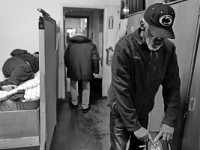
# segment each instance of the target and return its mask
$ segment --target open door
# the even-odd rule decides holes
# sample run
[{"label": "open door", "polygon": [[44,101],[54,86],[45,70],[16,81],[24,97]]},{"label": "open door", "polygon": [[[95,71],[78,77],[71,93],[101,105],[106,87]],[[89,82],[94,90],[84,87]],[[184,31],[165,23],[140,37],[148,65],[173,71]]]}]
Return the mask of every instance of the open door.
[{"label": "open door", "polygon": [[50,17],[50,15],[43,10],[41,9],[37,9],[42,13],[42,17],[40,17],[39,22],[39,41],[40,57],[39,55],[40,62],[40,66],[39,64],[40,70],[41,97],[40,104],[40,150],[49,150],[50,148],[51,143],[55,126],[56,124],[56,112],[57,90],[57,62],[56,41],[56,21]]},{"label": "open door", "polygon": [[181,146],[181,150],[190,150],[188,149],[195,150],[199,150],[200,148],[200,121],[199,117],[200,111],[200,91],[199,93],[200,86],[200,82],[199,78],[200,72],[200,17],[199,15],[196,36],[196,40],[194,48],[195,48],[194,57],[192,65],[192,70],[191,77],[189,85],[189,94],[188,101],[185,108],[186,110],[184,116],[185,117],[182,128],[183,135],[182,138]]},{"label": "open door", "polygon": [[[104,17],[104,9],[86,8],[65,7],[63,8],[64,20],[64,34],[65,34],[64,38],[65,44],[68,39],[67,35],[69,35],[69,38],[73,37],[76,33],[76,29],[80,27],[85,29],[86,33],[85,31],[87,37],[92,40],[92,42],[96,45],[100,58],[100,70],[98,76],[93,79],[90,83],[90,102],[95,102],[95,100],[101,99],[103,94],[102,89],[102,82],[103,70],[102,66],[103,60],[103,54],[104,44],[103,39],[104,33],[103,35],[104,29],[103,31]],[[70,92],[70,80],[71,79],[67,78],[67,91]],[[81,83],[79,83],[79,90],[81,96]],[[67,44],[64,45],[67,46]]]}]

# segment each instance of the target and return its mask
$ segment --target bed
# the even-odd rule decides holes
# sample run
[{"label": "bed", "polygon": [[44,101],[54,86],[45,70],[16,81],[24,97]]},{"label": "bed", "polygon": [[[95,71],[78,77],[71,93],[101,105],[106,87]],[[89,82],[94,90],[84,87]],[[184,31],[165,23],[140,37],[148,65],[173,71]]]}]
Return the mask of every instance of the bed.
[{"label": "bed", "polygon": [[[0,149],[31,149],[31,148],[43,150],[49,150],[55,126],[56,126],[56,111],[57,89],[57,76],[58,72],[57,67],[58,53],[56,47],[58,41],[57,38],[57,33],[56,22],[52,19],[48,13],[41,9],[38,9],[42,14],[39,19],[39,60],[39,64],[40,70],[35,77],[35,78],[27,82],[32,82],[31,87],[28,83],[24,83],[20,85],[15,89],[10,91],[10,93],[5,93],[0,96],[0,121]],[[22,101],[17,103],[17,102],[10,100],[10,97],[18,91],[22,89],[31,89],[33,88],[37,89],[36,93],[34,93],[34,97],[27,97]],[[36,81],[37,78],[40,81]]]},{"label": "bed", "polygon": [[40,73],[39,71],[35,74],[34,78],[27,81],[21,84],[13,89],[9,91],[4,90],[0,90],[0,112],[6,111],[25,110],[36,109],[39,107],[40,91]]}]

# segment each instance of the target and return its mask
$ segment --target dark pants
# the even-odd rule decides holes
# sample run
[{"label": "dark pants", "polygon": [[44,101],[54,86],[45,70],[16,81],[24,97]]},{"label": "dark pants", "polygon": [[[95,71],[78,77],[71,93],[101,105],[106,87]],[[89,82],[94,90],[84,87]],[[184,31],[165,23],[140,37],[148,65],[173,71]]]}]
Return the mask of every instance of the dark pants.
[{"label": "dark pants", "polygon": [[[141,150],[144,148],[139,148],[139,145],[143,145],[146,144],[142,141],[137,139],[133,133],[134,132],[129,132],[124,125],[121,118],[115,105],[117,105],[116,103],[112,108],[111,106],[110,119],[110,139],[111,145],[110,150],[126,150],[126,146],[129,139],[130,137],[130,141],[129,150]],[[148,122],[148,114],[145,114],[138,118],[140,123],[143,127],[147,128]]]}]

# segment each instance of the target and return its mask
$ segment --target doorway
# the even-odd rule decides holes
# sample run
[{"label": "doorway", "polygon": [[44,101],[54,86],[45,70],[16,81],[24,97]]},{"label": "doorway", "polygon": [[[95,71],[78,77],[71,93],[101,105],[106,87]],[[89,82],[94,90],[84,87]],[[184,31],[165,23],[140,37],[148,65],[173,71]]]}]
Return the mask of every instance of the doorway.
[{"label": "doorway", "polygon": [[[63,11],[64,17],[63,16],[64,25],[63,30],[64,28],[64,48],[66,49],[68,42],[69,38],[73,37],[76,31],[77,30],[75,29],[80,27],[85,29],[87,37],[92,40],[92,42],[96,45],[100,58],[100,67],[99,69],[100,71],[97,77],[93,79],[90,83],[90,101],[92,102],[95,100],[102,98],[102,71],[103,49],[104,45],[103,39],[104,31],[103,26],[104,28],[104,9],[83,8],[67,7],[63,7]],[[69,92],[70,90],[70,79],[67,78],[66,85],[66,91]],[[78,87],[81,87],[80,83]],[[81,91],[81,88],[79,88],[79,91]]]},{"label": "doorway", "polygon": [[64,30],[65,28],[64,32],[65,30],[64,35],[64,39],[65,43],[64,48],[66,49],[69,42],[69,38],[73,37],[76,33],[76,29],[79,28],[81,28],[85,30],[85,34],[88,38],[89,33],[88,30],[89,32],[89,27],[88,23],[89,21],[89,17],[87,16],[65,16],[64,23],[64,27],[65,25]]}]

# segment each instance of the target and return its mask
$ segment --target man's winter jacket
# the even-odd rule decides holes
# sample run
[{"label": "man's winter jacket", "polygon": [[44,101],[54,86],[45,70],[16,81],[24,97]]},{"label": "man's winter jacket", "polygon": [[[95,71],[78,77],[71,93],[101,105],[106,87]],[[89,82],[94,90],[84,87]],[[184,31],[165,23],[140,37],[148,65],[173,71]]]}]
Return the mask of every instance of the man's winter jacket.
[{"label": "man's winter jacket", "polygon": [[2,70],[3,73],[6,78],[9,78],[2,84],[7,85],[12,84],[16,85],[21,84],[19,83],[29,80],[27,79],[31,79],[34,77],[34,73],[38,72],[39,68],[39,62],[37,58],[33,55],[27,52],[27,50],[17,49],[16,49],[11,52],[11,57],[7,59],[3,65]]},{"label": "man's winter jacket", "polygon": [[163,123],[173,127],[176,125],[180,100],[180,84],[179,69],[177,61],[177,57],[175,52],[175,48],[174,44],[170,41],[166,39],[163,46],[159,50],[155,51],[150,51],[147,46],[140,38],[138,29],[135,32],[128,35],[119,40],[119,41],[116,45],[112,61],[112,79],[110,87],[108,94],[109,100],[110,98],[109,104],[111,107],[115,101],[115,107],[118,111],[121,118],[128,131],[134,131],[138,130],[141,126],[137,118],[149,113],[153,109],[154,105],[154,98],[158,90],[160,85],[162,85],[163,89],[164,108],[165,114],[163,121]]},{"label": "man's winter jacket", "polygon": [[99,55],[96,47],[89,38],[86,37],[82,35],[77,35],[70,39],[70,43],[68,46],[66,51],[65,52],[64,61],[65,59],[65,64],[67,68],[67,77],[77,81],[79,80],[88,81],[92,80],[93,76],[93,73],[99,74]]},{"label": "man's winter jacket", "polygon": [[39,68],[39,62],[37,58],[33,55],[27,52],[27,50],[17,49],[16,49],[12,51],[11,54],[12,57],[16,57],[21,59],[25,61],[26,62],[28,62],[31,67],[31,68],[34,73],[38,72]]}]

